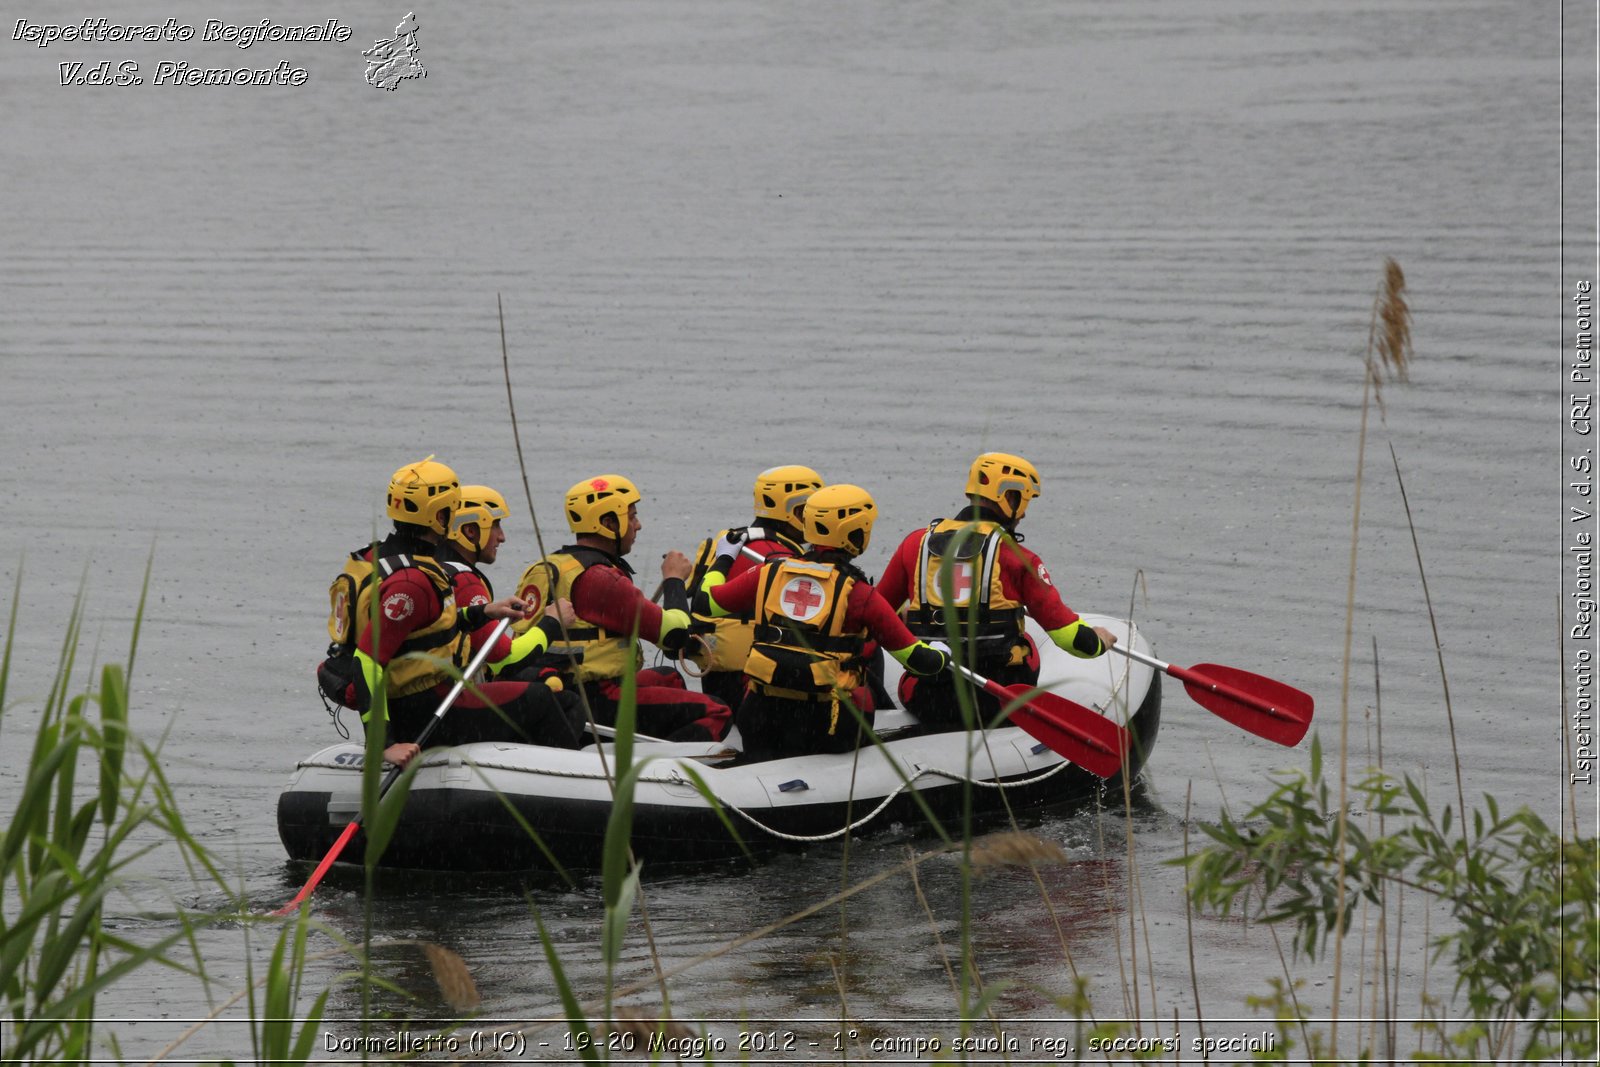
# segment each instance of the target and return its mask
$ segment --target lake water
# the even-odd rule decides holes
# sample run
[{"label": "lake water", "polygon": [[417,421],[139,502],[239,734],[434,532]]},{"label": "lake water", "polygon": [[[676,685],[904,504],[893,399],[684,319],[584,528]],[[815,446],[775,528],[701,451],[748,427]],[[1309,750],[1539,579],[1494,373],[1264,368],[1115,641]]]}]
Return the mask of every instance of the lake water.
[{"label": "lake water", "polygon": [[[883,516],[864,565],[876,574],[901,533],[955,507],[970,458],[990,448],[1026,454],[1045,476],[1023,529],[1074,608],[1134,616],[1167,660],[1227,663],[1283,679],[1314,693],[1323,747],[1336,751],[1368,317],[1386,256],[1406,271],[1416,363],[1368,420],[1349,702],[1355,763],[1370,763],[1381,702],[1384,763],[1454,804],[1455,774],[1429,615],[1389,448],[1399,460],[1444,653],[1466,791],[1593,828],[1594,789],[1568,791],[1562,756],[1566,318],[1574,278],[1593,275],[1593,14],[1581,6],[1496,3],[1204,0],[1193,2],[509,4],[419,12],[423,77],[383,92],[364,83],[361,53],[406,13],[369,2],[338,6],[348,43],[33,43],[3,39],[5,256],[0,262],[0,379],[9,488],[0,578],[21,588],[0,797],[14,796],[28,717],[48,687],[73,594],[86,587],[85,656],[123,656],[147,558],[153,570],[134,683],[136,727],[156,740],[190,820],[255,902],[285,900],[305,875],[284,865],[273,804],[296,759],[335,737],[311,687],[332,572],[380,521],[382,488],[400,462],[435,452],[468,480],[501,486],[515,507],[494,579],[508,587],[536,553],[507,408],[495,299],[500,295],[532,501],[547,543],[560,543],[559,493],[583,475],[619,470],[643,489],[641,560],[747,517],[754,473],[794,461],[872,490]],[[1284,972],[1268,928],[1195,918],[1196,983],[1182,893],[1183,820],[1245,810],[1308,758],[1229,727],[1169,686],[1164,727],[1134,819],[1080,813],[1043,824],[1074,861],[1043,873],[1060,932],[1029,875],[994,875],[974,888],[978,963],[1010,1034],[1069,1036],[1052,999],[1086,978],[1100,1018],[1142,1018],[1143,1032],[1261,1030],[1245,1000]],[[886,1035],[956,1033],[946,967],[960,902],[956,865],[939,859],[830,911],[686,972],[670,986],[677,1016],[833,1032],[845,1016]],[[584,996],[599,991],[597,891],[393,880],[375,901],[375,938],[438,940],[464,955],[494,1016],[560,1014],[528,906],[538,907]],[[842,854],[828,851],[728,876],[647,883],[654,946],[670,966],[839,890]],[[101,1003],[120,1042],[144,1058],[238,987],[266,937],[230,927],[207,936],[212,989],[166,974]],[[61,85],[59,62],[220,65],[305,67],[301,86]],[[322,23],[331,7],[202,4],[140,5],[145,20]],[[122,909],[135,929],[172,902],[219,908],[156,853]],[[848,876],[868,877],[930,841],[909,832],[852,849]],[[318,916],[352,937],[360,931],[360,887],[339,882],[318,894]],[[1329,1013],[1332,963],[1290,963],[1313,1015]],[[240,1029],[209,1029],[183,1048],[188,1054],[240,1053]],[[621,980],[649,978],[649,952],[635,936]],[[425,986],[420,955],[400,947],[384,959]],[[1405,978],[1420,984],[1427,959],[1416,933]],[[1340,1015],[1371,1015],[1350,986]]]}]

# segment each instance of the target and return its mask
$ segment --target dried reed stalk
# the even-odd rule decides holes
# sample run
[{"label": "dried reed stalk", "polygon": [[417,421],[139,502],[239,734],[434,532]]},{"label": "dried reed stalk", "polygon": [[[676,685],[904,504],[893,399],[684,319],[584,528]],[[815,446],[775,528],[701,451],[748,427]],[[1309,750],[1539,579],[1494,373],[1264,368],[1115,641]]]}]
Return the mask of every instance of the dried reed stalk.
[{"label": "dried reed stalk", "polygon": [[[1386,425],[1386,415],[1381,396],[1382,375],[1372,365],[1372,354],[1376,352],[1381,368],[1397,381],[1409,382],[1409,368],[1414,354],[1411,339],[1411,313],[1404,296],[1405,282],[1403,272],[1393,259],[1385,262],[1385,274],[1369,330],[1369,373],[1380,408],[1380,416]],[[1406,515],[1438,660],[1456,777],[1459,810],[1464,818],[1466,813],[1462,767],[1459,754],[1451,699],[1436,616],[1432,603],[1414,521],[1397,456],[1391,442],[1389,449],[1399,491]]]},{"label": "dried reed stalk", "polygon": [[[502,368],[515,447],[539,558],[548,556],[532,496],[515,407],[509,364],[509,354],[502,296],[497,292],[497,311],[502,358]],[[645,935],[652,964],[656,974],[664,1004],[670,1004],[665,974],[660,958],[648,912],[646,897],[642,887],[638,894],[641,927]],[[614,794],[616,782],[603,746],[597,746],[601,768]],[[588,724],[593,728],[597,721],[586,690],[579,686],[578,692]],[[565,623],[560,623],[563,640],[568,640],[568,631]],[[628,857],[633,860],[631,846]]]},{"label": "dried reed stalk", "polygon": [[[502,367],[514,444],[531,521],[537,552],[540,560],[548,556],[532,495],[515,406],[509,366],[509,354],[502,296],[497,292],[497,308],[502,359]],[[597,725],[586,688],[578,687],[577,692],[582,704],[585,716],[591,726]],[[614,790],[615,783],[604,748],[596,745],[603,774]],[[568,627],[558,619],[564,644],[569,641]]]},{"label": "dried reed stalk", "polygon": [[1206,1034],[1200,995],[1200,986],[1196,961],[1191,890],[1189,858],[1190,854],[1190,840],[1189,833],[1191,821],[1192,778],[1187,786],[1183,821],[1184,895],[1186,927],[1186,938],[1192,990],[1194,995],[1195,1019],[1200,1038],[1204,1041]]},{"label": "dried reed stalk", "polygon": [[1406,277],[1396,261],[1386,257],[1382,279],[1375,295],[1364,364],[1364,383],[1353,509],[1341,691],[1339,811],[1338,825],[1339,877],[1336,924],[1333,932],[1335,954],[1330,1024],[1330,1055],[1337,1057],[1342,977],[1345,893],[1345,851],[1348,831],[1347,802],[1350,709],[1349,698],[1361,500],[1370,401],[1376,397],[1381,405],[1381,386],[1386,373],[1401,381],[1409,380],[1409,364],[1413,353],[1410,330],[1411,314],[1404,294]]}]

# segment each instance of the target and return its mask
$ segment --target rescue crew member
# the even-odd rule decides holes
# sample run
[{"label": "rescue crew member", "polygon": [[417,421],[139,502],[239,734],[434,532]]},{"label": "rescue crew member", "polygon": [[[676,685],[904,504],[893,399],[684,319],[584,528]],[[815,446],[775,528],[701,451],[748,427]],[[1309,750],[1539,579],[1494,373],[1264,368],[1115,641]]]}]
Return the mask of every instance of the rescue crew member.
[{"label": "rescue crew member", "polygon": [[696,605],[712,617],[749,613],[754,619],[754,642],[745,667],[750,689],[735,716],[747,761],[819,753],[852,751],[863,739],[863,726],[871,727],[874,709],[864,675],[863,647],[870,635],[913,675],[937,675],[950,665],[946,648],[916,639],[853,562],[868,546],[877,510],[869,493],[858,486],[839,483],[815,491],[802,511],[808,549],[798,556],[770,561],[727,582],[722,581],[738,547],[729,538],[720,543],[717,559],[705,580]]},{"label": "rescue crew member", "polygon": [[[518,596],[535,610],[557,598],[570,599],[578,622],[554,640],[536,665],[554,667],[568,687],[580,689],[597,724],[614,725],[633,633],[674,656],[682,651],[689,637],[689,602],[685,584],[692,568],[686,555],[672,550],[662,558],[663,608],[649,601],[633,583],[633,570],[626,559],[643,527],[637,513],[641,495],[632,481],[619,475],[609,474],[586,479],[573,486],[566,495],[564,512],[575,541],[527,567],[520,580]],[[731,720],[730,708],[714,697],[688,690],[681,674],[670,668],[642,669],[643,654],[636,646],[632,660],[636,675],[636,723],[640,733],[674,741],[721,740]]]},{"label": "rescue crew member", "polygon": [[[441,550],[439,560],[452,580],[456,603],[463,608],[488,604],[494,600],[491,581],[478,565],[493,564],[506,537],[502,524],[510,513],[503,495],[489,486],[464,486],[461,490],[461,504],[451,517],[447,545]],[[556,629],[534,626],[519,635],[508,634],[501,637],[498,648],[491,653],[488,670],[497,678],[509,678],[518,665],[543,652]],[[559,598],[554,606],[559,621],[569,626],[577,621],[569,601]],[[496,625],[491,620],[472,633],[472,652],[477,653]]]},{"label": "rescue crew member", "polygon": [[[360,711],[364,728],[373,729],[374,695],[382,685],[386,696],[385,759],[402,767],[419,752],[416,741],[470,657],[471,634],[492,619],[529,620],[535,613],[513,597],[458,609],[452,581],[437,562],[453,513],[460,505],[460,485],[452,469],[430,458],[397,470],[388,488],[387,513],[395,522],[395,532],[368,553],[369,579],[358,583],[353,621],[357,635],[353,652],[356,668],[350,702]],[[478,684],[482,696],[464,691],[430,737],[430,745],[451,745],[483,740],[514,740],[576,748],[580,742],[581,715],[563,707],[546,687],[512,682],[513,688],[495,689],[496,683]],[[554,608],[538,623],[547,635],[560,629]],[[381,614],[374,634],[370,604],[375,595]]]},{"label": "rescue crew member", "polygon": [[[754,517],[748,526],[721,530],[700,544],[688,584],[691,591],[699,588],[712,565],[718,546],[732,539],[749,551],[735,551],[727,578],[734,578],[762,562],[799,555],[805,550],[801,510],[807,498],[825,483],[816,471],[803,465],[783,465],[760,472],[753,485]],[[750,614],[730,615],[714,618],[696,612],[695,619],[715,628],[703,638],[702,651],[688,653],[704,673],[699,680],[702,691],[716,696],[731,708],[737,708],[745,693],[744,666],[752,645],[753,618]]]},{"label": "rescue crew member", "polygon": [[[1059,647],[1080,658],[1100,657],[1117,638],[1108,629],[1086,625],[1063,601],[1039,556],[1023,546],[1016,528],[1032,499],[1040,495],[1042,482],[1035,467],[1020,455],[984,452],[972,463],[965,488],[969,504],[950,519],[938,519],[906,536],[894,554],[876,588],[901,614],[910,631],[924,640],[947,640],[961,663],[1003,685],[1036,685],[1039,672],[1039,652],[1024,627],[1024,615],[1031,615]],[[901,702],[930,732],[964,728],[954,675],[924,678],[903,677],[900,686]],[[981,689],[970,685],[982,723],[999,713],[1002,702]]]}]

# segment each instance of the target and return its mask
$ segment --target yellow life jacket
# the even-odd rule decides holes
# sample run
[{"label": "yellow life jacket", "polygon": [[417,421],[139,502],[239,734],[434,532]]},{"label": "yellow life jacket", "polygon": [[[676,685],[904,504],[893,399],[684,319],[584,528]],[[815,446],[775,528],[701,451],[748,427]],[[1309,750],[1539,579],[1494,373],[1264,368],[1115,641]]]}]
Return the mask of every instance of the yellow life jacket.
[{"label": "yellow life jacket", "polygon": [[330,613],[327,625],[331,643],[328,655],[332,656],[341,651],[353,649],[359,629],[359,620],[356,613],[359,595],[371,581],[374,568],[370,558],[377,551],[378,543],[374,541],[365,548],[350,552],[340,573],[329,587]]},{"label": "yellow life jacket", "polygon": [[[631,635],[614,633],[580,619],[576,625],[568,627],[563,637],[552,642],[543,654],[553,666],[580,683],[598,679],[620,679],[624,673]],[[578,546],[568,546],[528,566],[518,583],[519,597],[530,601],[536,613],[535,619],[515,622],[512,629],[519,634],[525,632],[537,622],[537,613],[559,598],[571,599],[572,588],[578,576],[594,565],[616,565],[613,558],[597,550]],[[643,665],[642,651],[635,649],[635,670]]]},{"label": "yellow life jacket", "polygon": [[[384,578],[403,569],[414,568],[426,575],[440,601],[440,613],[431,623],[410,633],[385,668],[386,689],[391,698],[412,695],[453,679],[442,663],[450,663],[460,672],[470,661],[470,635],[460,627],[451,580],[432,558],[399,554],[378,559],[375,563],[359,558],[359,551],[346,564],[345,572],[335,579],[333,597],[336,607],[339,597],[338,588],[348,576],[356,585],[355,612],[347,624],[352,632],[371,619],[372,598]],[[330,634],[335,626],[330,618]],[[353,636],[349,648],[354,649]]]},{"label": "yellow life jacket", "polygon": [[[923,538],[902,617],[912,634],[922,640],[952,641],[948,624],[952,616],[956,624],[955,650],[972,640],[977,659],[992,659],[1007,656],[1021,639],[1025,628],[1022,604],[1009,598],[1004,590],[999,556],[1005,545],[1005,531],[996,521],[943,519],[932,522]],[[945,604],[944,589],[948,583],[951,594],[950,604]]]},{"label": "yellow life jacket", "polygon": [[867,631],[846,632],[844,625],[850,591],[857,577],[832,564],[800,558],[790,558],[763,565],[758,585],[751,651],[744,668],[759,693],[800,700],[835,701],[861,684],[861,653]]},{"label": "yellow life jacket", "polygon": [[[711,624],[714,628],[711,633],[702,635],[702,639],[710,648],[710,653],[692,651],[688,656],[704,672],[743,672],[753,644],[754,614],[711,616],[696,613],[692,616],[698,622]],[[713,553],[717,544],[735,531],[730,527],[701,542],[695,557],[693,573],[688,584],[691,595],[700,588],[701,581],[714,561]],[[775,541],[785,546],[795,555],[802,554],[804,546],[772,530],[766,530],[762,540]]]},{"label": "yellow life jacket", "polygon": [[[457,578],[469,574],[474,574],[484,587],[484,593],[480,593],[475,603],[488,604],[494,599],[492,585],[488,576],[474,565],[458,560],[446,560],[442,562],[443,568],[451,578],[453,587]],[[470,604],[462,604],[461,608],[470,607]]]}]

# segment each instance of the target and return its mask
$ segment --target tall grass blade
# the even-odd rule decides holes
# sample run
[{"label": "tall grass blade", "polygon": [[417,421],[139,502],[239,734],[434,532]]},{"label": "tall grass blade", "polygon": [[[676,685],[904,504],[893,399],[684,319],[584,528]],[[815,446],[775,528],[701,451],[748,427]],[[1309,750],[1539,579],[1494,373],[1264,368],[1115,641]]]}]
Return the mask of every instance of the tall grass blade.
[{"label": "tall grass blade", "polygon": [[80,634],[85,591],[84,584],[87,580],[87,564],[69,616],[53,681],[44,703],[44,714],[46,718],[53,716],[59,709],[64,698],[63,694],[68,687]]},{"label": "tall grass blade", "polygon": [[76,756],[75,747],[62,742],[62,725],[57,723],[41,722],[34,757],[4,839],[0,844],[0,861],[6,873],[24,876],[38,868],[37,854],[23,871],[15,871],[15,866],[22,861],[25,845],[45,838],[50,812],[50,799],[53,787],[62,764]]},{"label": "tall grass blade", "polygon": [[[541,944],[551,971],[551,979],[555,983],[571,1033],[576,1037],[580,1035],[588,1036],[590,1027],[563,967],[561,961],[536,909],[533,914]],[[599,1064],[601,1060],[592,1040],[577,1040],[577,1050],[585,1062]],[[608,981],[608,997],[611,992]]]},{"label": "tall grass blade", "polygon": [[620,958],[633,908],[639,889],[639,869],[636,865],[622,880],[616,891],[616,902],[606,908],[603,923],[601,947],[609,978]]},{"label": "tall grass blade", "polygon": [[631,838],[634,812],[633,799],[638,775],[633,763],[633,748],[636,725],[637,690],[636,655],[638,641],[637,626],[629,646],[615,721],[614,769],[615,779],[612,807],[602,848],[602,878],[604,903],[608,910],[616,906],[625,878],[632,867]]},{"label": "tall grass blade", "polygon": [[120,665],[108,664],[103,667],[100,696],[102,744],[100,766],[100,810],[102,822],[109,826],[114,821],[121,789],[121,779],[127,741],[128,701],[126,678]]},{"label": "tall grass blade", "polygon": [[142,582],[139,602],[133,621],[126,671],[131,678],[142,628],[142,621],[148,597],[155,553],[155,543],[152,544]]},{"label": "tall grass blade", "polygon": [[[286,957],[289,953],[293,927],[286,927],[277,938],[265,978],[262,1019],[258,1036],[257,1054],[264,1063],[276,1063],[285,1057],[292,1039],[293,995],[289,973],[285,966]],[[303,927],[308,913],[302,908],[297,917],[294,927]]]},{"label": "tall grass blade", "polygon": [[[364,822],[363,827],[366,837],[366,852],[369,863],[376,863],[386,850],[395,833],[404,812],[410,788],[422,761],[418,758],[413,760],[382,796],[373,815]],[[381,749],[377,761],[382,764]]]},{"label": "tall grass blade", "polygon": [[6,707],[5,697],[7,692],[9,675],[17,626],[23,568],[20,562],[15,582],[3,651],[0,655],[0,727],[3,727]]}]

